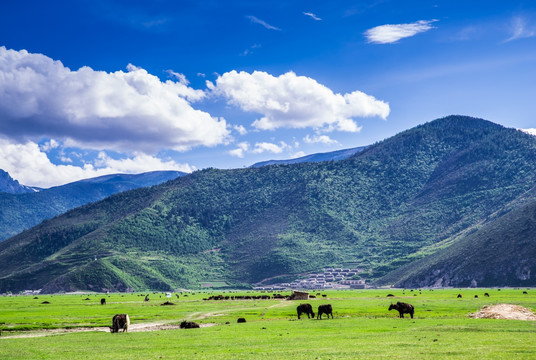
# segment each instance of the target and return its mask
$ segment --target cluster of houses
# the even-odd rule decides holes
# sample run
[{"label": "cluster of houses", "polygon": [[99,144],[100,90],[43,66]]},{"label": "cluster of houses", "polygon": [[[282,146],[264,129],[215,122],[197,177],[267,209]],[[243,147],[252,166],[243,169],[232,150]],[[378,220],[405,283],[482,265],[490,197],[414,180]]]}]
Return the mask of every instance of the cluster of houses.
[{"label": "cluster of houses", "polygon": [[324,268],[321,273],[311,273],[306,275],[302,278],[289,283],[282,283],[265,286],[259,286],[254,289],[259,290],[276,290],[299,289],[327,289],[346,288],[361,289],[365,288],[365,280],[350,279],[363,270],[355,268]]}]

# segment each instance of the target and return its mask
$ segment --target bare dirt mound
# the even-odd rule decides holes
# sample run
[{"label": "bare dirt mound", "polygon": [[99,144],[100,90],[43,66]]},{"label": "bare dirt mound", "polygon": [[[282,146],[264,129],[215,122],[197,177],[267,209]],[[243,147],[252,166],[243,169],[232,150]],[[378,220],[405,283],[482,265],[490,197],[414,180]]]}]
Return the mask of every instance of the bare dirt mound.
[{"label": "bare dirt mound", "polygon": [[497,304],[483,307],[480,311],[470,314],[469,317],[474,318],[497,319],[526,320],[536,320],[536,314],[529,309],[518,305],[508,304]]}]

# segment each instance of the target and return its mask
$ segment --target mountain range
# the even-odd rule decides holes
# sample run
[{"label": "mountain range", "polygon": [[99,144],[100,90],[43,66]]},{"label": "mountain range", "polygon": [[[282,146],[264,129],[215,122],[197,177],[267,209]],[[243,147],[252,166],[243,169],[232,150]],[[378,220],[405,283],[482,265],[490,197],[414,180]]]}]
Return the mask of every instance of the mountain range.
[{"label": "mountain range", "polygon": [[253,164],[252,167],[258,167],[270,165],[280,165],[293,164],[305,162],[314,162],[333,161],[342,160],[347,158],[365,149],[368,146],[362,146],[353,148],[345,149],[329,152],[312,154],[292,159],[278,160],[269,160]]},{"label": "mountain range", "polygon": [[103,199],[118,192],[159,184],[186,174],[178,171],[158,171],[139,174],[113,174],[79,181],[47,189],[41,189],[20,185],[18,181],[12,179],[7,172],[0,170],[0,222],[0,241],[38,224],[42,221],[56,216],[76,207]]},{"label": "mountain range", "polygon": [[13,179],[6,171],[0,169],[0,192],[4,192],[14,194],[30,193],[39,191],[39,188],[30,187],[23,185],[21,185],[18,181]]},{"label": "mountain range", "polygon": [[360,276],[371,284],[405,286],[534,286],[536,266],[534,235],[536,199],[536,138],[515,129],[509,129],[485,120],[462,116],[448,116],[413,128],[370,146],[343,160],[266,166],[229,170],[207,169],[174,179],[161,185],[123,192],[69,211],[0,243],[0,292],[39,289],[48,292],[80,290],[116,291],[133,290],[167,290],[182,287],[246,287],[252,284],[284,281],[327,266],[356,267],[364,269]]}]

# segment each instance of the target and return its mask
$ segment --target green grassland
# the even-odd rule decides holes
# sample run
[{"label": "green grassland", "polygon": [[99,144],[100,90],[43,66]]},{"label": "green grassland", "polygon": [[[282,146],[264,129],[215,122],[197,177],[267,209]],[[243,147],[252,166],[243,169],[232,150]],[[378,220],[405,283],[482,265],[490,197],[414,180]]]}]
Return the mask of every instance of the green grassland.
[{"label": "green grassland", "polygon": [[[295,307],[303,301],[273,300],[248,300],[204,301],[211,295],[254,295],[244,292],[184,293],[178,298],[167,299],[162,293],[149,293],[150,301],[144,303],[142,294],[117,294],[49,295],[0,297],[0,359],[7,359],[234,359],[356,359],[367,358],[416,359],[445,358],[468,359],[480,358],[493,359],[536,359],[536,321],[471,319],[467,315],[487,305],[502,303],[516,304],[536,310],[536,290],[512,289],[465,289],[421,290],[384,289],[373,290],[321,291],[327,296],[309,300],[315,311],[319,304],[332,303],[335,319],[297,319]],[[111,317],[117,313],[128,313],[132,324],[149,323],[180,323],[184,318],[209,326],[198,329],[182,329],[110,334],[96,328],[111,325]],[[393,300],[412,303],[416,310],[414,319],[400,319],[397,312],[390,312],[386,309]],[[95,327],[95,331],[77,332],[46,336],[18,338],[12,336],[40,334],[48,329]],[[246,324],[235,323],[238,317],[246,317]],[[174,306],[161,306],[167,300],[174,302]],[[107,304],[100,306],[101,297],[106,298]],[[463,295],[462,299],[455,298],[458,293]],[[483,297],[486,291],[491,297]]]}]

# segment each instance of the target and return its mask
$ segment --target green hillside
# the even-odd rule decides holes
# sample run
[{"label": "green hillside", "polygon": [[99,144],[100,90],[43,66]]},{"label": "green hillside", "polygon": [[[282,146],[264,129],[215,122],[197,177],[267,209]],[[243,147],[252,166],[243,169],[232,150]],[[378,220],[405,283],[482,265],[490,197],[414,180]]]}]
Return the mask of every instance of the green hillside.
[{"label": "green hillside", "polygon": [[529,203],[504,214],[472,231],[468,235],[453,239],[452,243],[429,256],[415,261],[394,271],[383,278],[379,283],[392,283],[400,287],[417,287],[433,285],[438,286],[466,287],[473,286],[523,286],[535,284],[533,278],[536,271],[536,199]]},{"label": "green hillside", "polygon": [[38,224],[42,221],[61,214],[73,208],[92,202],[98,201],[118,192],[159,184],[185,174],[177,171],[155,171],[141,174],[113,174],[79,181],[35,192],[17,193],[0,192],[0,241],[15,235],[22,231]]},{"label": "green hillside", "polygon": [[458,116],[450,116],[414,128],[371,146],[350,158],[334,162],[307,163],[232,170],[209,169],[196,172],[160,186],[118,194],[97,203],[78,208],[0,243],[0,291],[42,288],[46,291],[85,289],[101,290],[150,289],[162,290],[181,287],[199,287],[206,283],[226,284],[233,287],[264,281],[275,281],[326,266],[356,266],[366,269],[362,276],[373,281],[420,257],[435,253],[433,245],[448,242],[501,212],[521,206],[536,182],[536,138],[513,129],[508,129],[484,120]]}]

